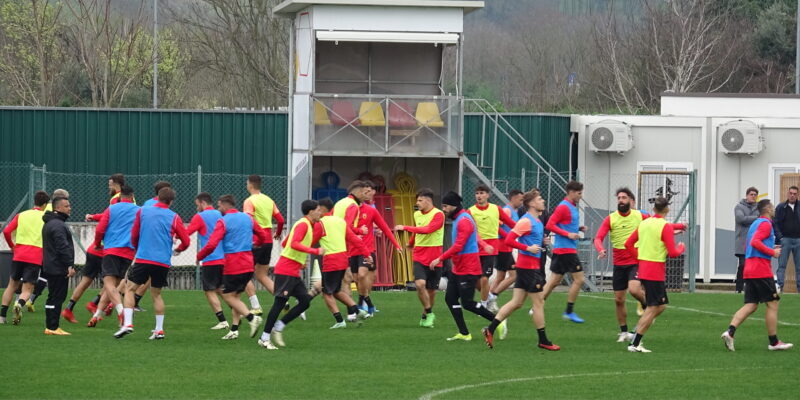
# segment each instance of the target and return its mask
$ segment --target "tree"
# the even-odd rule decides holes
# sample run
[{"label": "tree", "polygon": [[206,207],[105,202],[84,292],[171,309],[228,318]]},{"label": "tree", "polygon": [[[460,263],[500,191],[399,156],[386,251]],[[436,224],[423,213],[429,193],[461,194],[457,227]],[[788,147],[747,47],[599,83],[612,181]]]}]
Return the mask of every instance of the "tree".
[{"label": "tree", "polygon": [[13,102],[23,105],[50,106],[56,105],[59,99],[60,68],[64,59],[63,44],[60,39],[63,30],[59,20],[62,8],[59,2],[52,3],[48,0],[35,0],[23,1],[1,0],[0,5],[0,56],[0,78],[7,85],[7,89],[14,97]]},{"label": "tree", "polygon": [[173,19],[184,27],[184,39],[192,48],[191,54],[193,73],[198,74],[208,73],[213,79],[204,79],[207,90],[217,94],[225,105],[232,107],[243,106],[260,108],[285,105],[288,92],[288,21],[278,18],[272,14],[272,9],[278,2],[274,0],[196,0],[189,5],[169,10]]}]

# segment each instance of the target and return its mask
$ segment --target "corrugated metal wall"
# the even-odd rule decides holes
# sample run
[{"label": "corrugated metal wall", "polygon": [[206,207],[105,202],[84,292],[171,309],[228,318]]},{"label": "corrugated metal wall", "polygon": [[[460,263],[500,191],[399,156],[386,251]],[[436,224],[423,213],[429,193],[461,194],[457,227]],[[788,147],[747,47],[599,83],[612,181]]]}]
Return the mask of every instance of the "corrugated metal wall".
[{"label": "corrugated metal wall", "polygon": [[285,176],[287,167],[288,118],[286,113],[254,112],[226,112],[68,109],[0,108],[0,161],[46,164],[49,171],[76,173],[109,174],[117,172],[128,174],[147,174],[195,172],[198,165],[202,165],[204,172],[223,172],[235,174],[257,173],[262,175]]},{"label": "corrugated metal wall", "polygon": [[[110,174],[117,172],[132,174],[186,173],[195,171],[200,164],[206,173],[221,172],[236,174],[258,173],[263,175],[286,176],[288,146],[288,118],[286,113],[252,112],[215,112],[187,111],[0,108],[0,161],[46,164],[49,171],[72,173]],[[505,119],[559,171],[567,171],[569,167],[569,116],[526,114],[506,114]],[[491,165],[492,123],[485,121],[486,133],[482,138],[483,115],[469,113],[465,118],[465,153],[479,153],[484,142],[485,165]],[[522,168],[535,174],[535,165],[524,156],[498,157],[495,173],[497,177],[518,177]],[[497,141],[497,154],[518,155],[518,149],[501,134]]]},{"label": "corrugated metal wall", "polygon": [[[505,119],[558,171],[569,171],[570,117],[558,115],[517,114],[504,114]],[[494,127],[493,123],[480,114],[465,114],[464,153],[480,154],[482,147],[484,156],[483,166],[491,165],[492,150],[494,141],[493,131]],[[525,168],[527,173],[535,173],[536,167],[532,161],[523,155],[511,156],[502,156],[519,154],[519,149],[501,133],[497,135],[497,148],[496,177],[519,177],[522,169]]]}]

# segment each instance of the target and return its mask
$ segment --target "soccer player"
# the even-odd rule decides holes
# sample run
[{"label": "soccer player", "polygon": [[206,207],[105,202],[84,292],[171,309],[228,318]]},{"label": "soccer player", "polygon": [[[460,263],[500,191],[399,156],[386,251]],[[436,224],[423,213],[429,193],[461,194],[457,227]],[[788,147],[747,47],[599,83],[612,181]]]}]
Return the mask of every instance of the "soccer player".
[{"label": "soccer player", "polygon": [[43,258],[42,247],[42,235],[44,208],[51,198],[45,191],[39,191],[34,194],[34,207],[16,215],[4,229],[3,234],[6,241],[13,254],[11,272],[8,286],[3,294],[0,309],[0,324],[5,324],[9,306],[17,289],[21,286],[21,292],[17,301],[13,306],[14,317],[12,321],[15,326],[21,322],[22,314],[22,309],[26,304],[40,276]]},{"label": "soccer player", "polygon": [[780,258],[781,249],[775,246],[775,235],[772,224],[774,216],[774,207],[767,198],[756,203],[760,217],[751,224],[746,238],[746,257],[743,275],[745,292],[744,297],[744,306],[739,309],[733,317],[728,328],[721,336],[727,349],[735,352],[734,341],[734,336],[737,329],[747,318],[757,310],[760,303],[766,304],[765,320],[769,341],[768,350],[774,351],[791,349],[794,344],[781,342],[777,336],[778,309],[780,300],[771,267],[770,258]]},{"label": "soccer player", "polygon": [[416,204],[418,209],[414,214],[415,226],[409,226],[397,225],[394,230],[412,232],[408,246],[413,248],[413,262],[414,280],[417,294],[423,309],[419,326],[433,329],[435,320],[434,308],[436,293],[442,277],[442,266],[431,267],[431,262],[442,253],[445,217],[443,212],[433,205],[433,191],[425,188],[418,191],[416,197]]},{"label": "soccer player", "polygon": [[[260,175],[249,175],[247,182],[247,190],[250,195],[244,202],[243,211],[252,217],[270,237],[263,245],[252,248],[255,265],[255,277],[270,293],[274,293],[274,282],[268,275],[268,271],[273,245],[272,233],[273,219],[275,219],[277,226],[274,232],[274,240],[280,240],[285,221],[274,201],[268,195],[261,193],[262,179]],[[252,293],[248,292],[251,306],[257,314],[261,315],[261,308],[253,286]]]},{"label": "soccer player", "polygon": [[165,187],[172,187],[170,182],[164,181],[159,181],[154,184],[154,189],[155,197],[152,198],[145,201],[142,207],[154,206],[159,202],[158,195],[160,190]]},{"label": "soccer player", "polygon": [[626,292],[629,292],[644,308],[645,299],[641,284],[637,277],[638,263],[634,256],[625,247],[625,242],[646,217],[638,210],[633,208],[635,197],[627,186],[616,190],[617,210],[605,218],[594,239],[595,248],[599,254],[598,259],[607,258],[607,252],[602,242],[610,231],[610,240],[613,250],[613,273],[612,284],[615,295],[616,314],[620,329],[617,342],[630,342],[633,338],[634,334],[628,331],[626,301]]},{"label": "soccer player", "polygon": [[552,351],[559,351],[560,347],[552,343],[547,337],[545,330],[544,301],[542,294],[545,284],[545,275],[541,268],[540,260],[542,252],[544,233],[544,227],[538,217],[545,208],[545,200],[538,191],[531,191],[523,195],[522,203],[528,208],[528,212],[521,217],[513,229],[504,240],[506,245],[519,251],[517,262],[517,276],[512,299],[501,308],[489,326],[482,330],[488,348],[493,348],[494,342],[493,338],[495,331],[511,314],[522,306],[526,296],[530,298],[534,308],[540,311],[533,314],[533,321],[537,329],[538,339],[538,347]]},{"label": "soccer player", "polygon": [[377,225],[380,230],[392,243],[398,251],[402,250],[392,231],[379,212],[375,207],[373,201],[376,191],[373,184],[369,181],[365,181],[368,185],[364,190],[364,200],[359,207],[358,229],[365,233],[361,238],[364,246],[367,250],[373,261],[359,266],[357,274],[357,286],[359,294],[359,305],[363,309],[368,312],[368,318],[373,317],[376,310],[370,295],[375,278],[377,257],[376,252],[376,239],[374,231],[374,225]]},{"label": "soccer player", "polygon": [[[364,181],[354,180],[348,188],[348,196],[336,202],[333,211],[333,215],[344,219],[347,224],[348,229],[352,230],[356,237],[360,237],[368,233],[366,227],[358,228],[358,222],[360,218],[360,205],[365,198],[365,191],[370,185]],[[349,290],[351,283],[357,278],[359,269],[363,266],[367,267],[362,256],[355,255],[349,257],[350,272],[345,274],[345,280],[343,283],[343,289]],[[349,253],[354,244],[351,239],[347,244]]]},{"label": "soccer player", "polygon": [[475,190],[475,197],[476,203],[468,210],[477,226],[477,232],[481,239],[485,242],[493,249],[492,253],[488,253],[482,249],[480,251],[480,259],[482,271],[482,275],[478,283],[478,287],[480,290],[482,306],[487,306],[490,291],[488,278],[492,275],[497,259],[497,252],[500,246],[499,233],[501,223],[511,228],[514,226],[515,222],[509,215],[502,211],[498,205],[489,203],[490,189],[484,185],[480,185]]},{"label": "soccer player", "polygon": [[[228,329],[229,325],[222,310],[218,296],[222,294],[222,286],[223,270],[225,262],[225,253],[223,247],[218,246],[213,252],[202,260],[202,285],[207,301],[219,322],[210,329],[215,330]],[[222,217],[221,212],[213,208],[213,200],[208,193],[203,192],[197,195],[194,201],[198,212],[193,216],[187,229],[187,235],[191,235],[197,232],[201,249],[206,245],[216,224]]]},{"label": "soccer player", "polygon": [[[162,288],[168,284],[167,278],[173,254],[177,255],[187,249],[190,244],[190,239],[186,232],[183,221],[180,216],[169,208],[177,195],[171,187],[162,187],[158,194],[158,202],[151,206],[141,208],[137,211],[131,233],[131,243],[136,250],[136,262],[130,270],[128,276],[128,281],[124,303],[124,322],[121,328],[113,335],[117,338],[121,338],[133,332],[133,316],[135,301],[133,294],[141,286],[149,281],[155,316],[155,327],[149,340],[160,340],[165,338],[163,327],[165,307],[161,294]],[[174,237],[181,241],[180,245],[173,251],[173,243]]]},{"label": "soccer player", "polygon": [[135,255],[135,250],[131,242],[131,233],[135,219],[140,207],[133,203],[133,188],[126,185],[121,188],[119,198],[102,213],[95,231],[95,240],[91,246],[99,250],[103,250],[101,269],[103,280],[103,295],[92,317],[87,326],[94,327],[102,319],[101,315],[107,303],[113,304],[121,324],[123,320],[123,306],[118,286],[125,277]]},{"label": "soccer player", "polygon": [[241,213],[235,208],[236,200],[232,195],[224,195],[217,200],[218,208],[223,217],[217,221],[207,243],[197,255],[197,261],[203,260],[214,252],[218,246],[222,247],[225,254],[225,261],[223,269],[222,284],[223,289],[222,294],[223,299],[232,310],[232,322],[229,332],[221,339],[226,340],[238,339],[239,334],[238,330],[241,317],[245,317],[250,326],[250,337],[254,337],[262,320],[260,316],[254,314],[240,299],[240,295],[251,281],[254,271],[254,263],[252,250],[253,244],[260,245],[270,239],[268,233],[262,229],[254,219],[245,213]]},{"label": "soccer player", "polygon": [[[347,238],[356,235],[348,229],[345,221],[341,218],[332,215],[333,204],[330,199],[326,198],[319,201],[319,212],[323,215],[318,222],[314,224],[312,244],[318,242],[325,252],[322,258],[322,293],[326,305],[333,315],[335,323],[330,329],[346,328],[346,324],[335,301],[338,300],[347,307],[348,322],[355,322],[366,317],[368,312],[359,309],[352,297],[342,289],[342,282],[349,265],[347,247]],[[363,256],[369,264],[374,261],[365,246],[356,238],[350,238],[353,247],[350,254]]]},{"label": "soccer player", "polygon": [[480,239],[477,226],[471,215],[464,210],[462,204],[462,198],[457,194],[451,191],[444,195],[442,201],[443,211],[453,220],[452,239],[452,246],[437,258],[431,261],[430,267],[436,268],[443,260],[453,258],[453,266],[448,282],[445,300],[460,332],[446,340],[451,341],[461,340],[466,341],[473,340],[464,320],[462,308],[474,313],[490,321],[496,316],[482,305],[474,301],[475,287],[482,274],[479,245],[489,254],[495,251],[492,247]]},{"label": "soccer player", "polygon": [[[283,347],[285,343],[282,336],[282,332],[286,326],[308,308],[311,299],[305,285],[300,276],[300,270],[306,267],[307,254],[326,255],[325,247],[315,248],[310,247],[313,241],[314,225],[319,222],[322,214],[318,203],[313,200],[304,200],[300,206],[304,216],[295,222],[283,243],[283,249],[280,257],[275,267],[275,295],[273,304],[268,314],[263,333],[258,343],[261,347],[271,350],[278,349],[275,345]],[[288,301],[289,297],[295,297],[298,303],[288,311],[282,319],[278,321],[278,316]]]},{"label": "soccer player", "polygon": [[647,353],[652,352],[641,345],[642,337],[648,330],[654,319],[664,311],[668,302],[665,283],[665,273],[667,257],[676,257],[683,253],[685,249],[684,243],[680,243],[676,246],[674,242],[674,227],[663,218],[669,213],[668,202],[665,198],[659,196],[654,203],[654,215],[641,222],[639,226],[627,240],[624,245],[628,251],[635,255],[638,262],[638,275],[645,293],[645,298],[647,307],[638,322],[633,340],[628,347],[628,351]]},{"label": "soccer player", "polygon": [[68,286],[68,279],[75,274],[74,263],[74,250],[72,234],[65,223],[71,212],[69,200],[64,197],[55,197],[52,205],[53,211],[47,211],[43,217],[45,224],[42,230],[43,260],[42,273],[47,276],[49,292],[45,308],[46,312],[46,324],[45,335],[54,335],[63,336],[71,334],[59,328],[61,308],[66,297]]},{"label": "soccer player", "polygon": [[569,290],[566,311],[562,314],[563,318],[579,324],[585,321],[574,312],[574,305],[585,280],[583,269],[577,254],[577,244],[580,232],[586,231],[586,227],[580,225],[580,215],[577,207],[582,197],[583,184],[575,181],[569,181],[565,188],[567,194],[564,200],[557,206],[547,222],[546,229],[556,234],[553,249],[553,256],[550,269],[552,273],[550,280],[545,288],[543,296],[546,299],[555,287],[561,283],[564,275],[569,272],[573,281]]},{"label": "soccer player", "polygon": [[[488,308],[493,312],[497,312],[497,297],[515,282],[516,276],[514,269],[515,261],[511,247],[505,246],[505,241],[501,239],[498,244],[499,246],[496,267],[497,272],[489,293],[487,304]],[[521,216],[517,213],[517,209],[523,206],[523,193],[519,190],[515,189],[510,191],[508,195],[509,203],[502,207],[501,211],[511,218],[516,223]],[[500,227],[506,235],[511,231],[511,227],[504,225]]]}]

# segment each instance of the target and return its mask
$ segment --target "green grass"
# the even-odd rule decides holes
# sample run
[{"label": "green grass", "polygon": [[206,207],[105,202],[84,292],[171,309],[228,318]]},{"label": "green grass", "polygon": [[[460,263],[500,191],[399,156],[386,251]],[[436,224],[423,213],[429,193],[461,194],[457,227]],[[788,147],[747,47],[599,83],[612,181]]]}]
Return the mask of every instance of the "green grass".
[{"label": "green grass", "polygon": [[[535,331],[524,309],[511,316],[509,337],[490,350],[484,345],[479,331],[486,321],[466,312],[473,342],[448,343],[444,339],[457,331],[440,295],[436,308],[436,329],[418,328],[419,308],[415,293],[377,293],[373,296],[381,312],[362,327],[333,331],[327,330],[333,321],[319,298],[313,300],[308,321],[294,321],[284,333],[288,348],[266,352],[245,334],[237,341],[221,341],[222,332],[208,330],[216,321],[200,291],[167,291],[166,340],[155,342],[146,340],[154,322],[148,298],[142,301],[148,311],[136,314],[136,332],[119,341],[111,336],[117,325],[110,318],[92,330],[83,325],[89,317],[82,304],[75,308],[81,324],[62,323],[62,327],[74,334],[69,337],[43,336],[44,300],[38,301],[36,314],[25,313],[21,326],[0,325],[0,339],[5,353],[3,381],[0,397],[20,399],[67,398],[189,398],[364,399],[381,397],[414,399],[434,391],[466,385],[486,384],[437,395],[437,399],[571,398],[658,399],[689,398],[751,399],[769,396],[791,398],[797,389],[797,374],[800,369],[800,347],[786,352],[768,352],[764,322],[750,319],[737,332],[736,353],[725,351],[719,336],[742,301],[741,294],[670,294],[671,306],[707,311],[712,314],[673,308],[662,314],[643,341],[653,354],[630,354],[616,339],[617,328],[610,293],[580,297],[575,310],[588,321],[582,326],[560,320],[565,294],[555,293],[547,305],[548,335],[563,351],[549,352],[535,348]],[[800,296],[786,295],[781,303],[780,320],[792,324],[779,326],[781,340],[800,342]],[[262,304],[266,310],[273,301],[262,292]],[[763,308],[753,316],[763,319]],[[634,312],[628,324],[635,325]]]}]

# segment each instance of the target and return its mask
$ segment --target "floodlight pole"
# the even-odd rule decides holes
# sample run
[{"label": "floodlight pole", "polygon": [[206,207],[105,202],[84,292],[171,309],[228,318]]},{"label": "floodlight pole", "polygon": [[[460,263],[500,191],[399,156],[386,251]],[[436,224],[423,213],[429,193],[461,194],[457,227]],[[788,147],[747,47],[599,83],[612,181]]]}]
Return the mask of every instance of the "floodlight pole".
[{"label": "floodlight pole", "polygon": [[158,5],[158,0],[153,0],[154,29],[153,34],[153,64],[154,62],[153,71],[153,107],[154,109],[158,108],[158,32],[157,34],[158,26],[157,18],[158,12],[157,13]]}]

